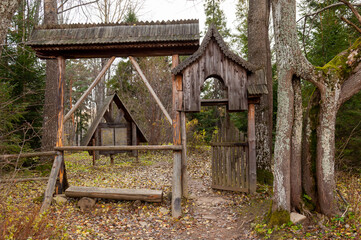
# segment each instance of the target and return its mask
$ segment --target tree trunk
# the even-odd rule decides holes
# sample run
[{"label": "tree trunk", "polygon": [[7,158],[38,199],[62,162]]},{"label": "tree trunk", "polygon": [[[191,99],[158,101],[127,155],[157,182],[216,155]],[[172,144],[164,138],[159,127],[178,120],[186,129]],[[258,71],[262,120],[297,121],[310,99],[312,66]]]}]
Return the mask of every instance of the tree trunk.
[{"label": "tree trunk", "polygon": [[[57,78],[58,74],[57,61],[55,60],[46,60],[46,78],[45,97],[44,104],[43,121],[42,144],[42,151],[47,151],[52,150],[56,143],[57,120],[58,117],[56,113],[56,98],[54,97],[57,93]],[[44,23],[49,25],[53,24],[57,24],[57,4],[56,0],[44,0]]]},{"label": "tree trunk", "polygon": [[276,139],[274,154],[274,192],[272,212],[285,210],[290,212],[291,206],[290,196],[291,192],[290,177],[291,142],[294,105],[292,81],[293,74],[291,70],[284,68],[278,68],[278,109],[277,116]]},{"label": "tree trunk", "polygon": [[319,118],[319,125],[317,129],[317,157],[316,164],[317,182],[318,198],[321,212],[328,216],[332,216],[336,212],[334,190],[336,189],[334,164],[335,150],[335,129],[337,110],[337,105],[339,98],[340,89],[336,88],[326,89],[326,93],[321,95],[320,111]]},{"label": "tree trunk", "polygon": [[300,78],[296,77],[292,80],[292,82],[294,93],[294,116],[292,134],[291,157],[290,172],[291,179],[290,177],[291,185],[291,210],[300,211],[301,207],[302,183],[302,173],[301,169],[302,169],[301,163],[302,145],[302,129],[303,115],[302,98],[301,85]]},{"label": "tree trunk", "polygon": [[1,0],[0,3],[0,56],[1,56],[3,45],[5,41],[8,29],[10,26],[12,18],[20,2],[20,0]]},{"label": "tree trunk", "polygon": [[273,107],[273,88],[271,58],[270,46],[268,32],[269,26],[270,4],[270,0],[254,0],[249,2],[248,25],[248,60],[254,64],[264,68],[267,81],[268,94],[261,97],[260,104],[256,106],[256,132],[257,168],[260,173],[259,176],[264,176],[263,171],[271,172],[272,142],[272,129]]},{"label": "tree trunk", "polygon": [[[307,198],[306,205],[310,210],[314,210],[317,207],[318,203],[316,187],[316,176],[315,165],[316,161],[317,137],[316,129],[318,124],[319,107],[320,97],[320,93],[318,89],[315,89],[308,104],[307,110],[305,114],[303,126],[302,147],[302,159],[301,157],[302,165],[302,186],[304,193],[308,196]],[[307,204],[309,202],[312,204]]]}]

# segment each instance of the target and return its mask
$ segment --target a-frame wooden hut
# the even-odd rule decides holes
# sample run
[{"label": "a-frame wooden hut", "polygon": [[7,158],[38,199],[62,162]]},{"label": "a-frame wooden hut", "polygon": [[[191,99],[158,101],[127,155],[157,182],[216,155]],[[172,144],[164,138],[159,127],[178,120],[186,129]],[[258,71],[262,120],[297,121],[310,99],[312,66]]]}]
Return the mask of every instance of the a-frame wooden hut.
[{"label": "a-frame wooden hut", "polygon": [[[86,146],[111,146],[132,145],[136,145],[147,142],[147,139],[135,120],[117,94],[113,94],[105,99],[103,106],[100,109],[95,118],[81,142],[81,145]],[[98,152],[103,155],[113,155],[122,151],[107,150]]]}]

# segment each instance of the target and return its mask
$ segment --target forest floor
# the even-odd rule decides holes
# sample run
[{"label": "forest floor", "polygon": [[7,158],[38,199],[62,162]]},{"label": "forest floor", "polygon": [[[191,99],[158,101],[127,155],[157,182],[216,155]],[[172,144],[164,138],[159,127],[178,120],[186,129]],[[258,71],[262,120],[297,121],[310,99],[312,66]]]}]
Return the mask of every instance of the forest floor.
[{"label": "forest floor", "polygon": [[[341,176],[338,186],[345,198],[350,199],[345,215],[332,219],[327,219],[314,214],[308,216],[308,221],[303,225],[296,225],[288,224],[274,228],[270,228],[263,222],[271,203],[271,197],[272,187],[260,184],[255,195],[225,191],[219,191],[211,189],[211,158],[209,149],[188,155],[189,186],[190,197],[182,201],[183,213],[182,218],[176,219],[172,218],[170,201],[172,172],[172,154],[168,152],[150,153],[141,153],[138,163],[134,163],[134,159],[125,154],[119,155],[115,158],[115,164],[111,166],[109,158],[103,157],[97,161],[96,166],[91,165],[91,159],[86,152],[65,156],[68,179],[71,186],[88,186],[126,188],[145,188],[163,190],[164,198],[162,203],[153,203],[129,201],[98,200],[94,208],[88,212],[82,212],[77,206],[77,199],[69,198],[67,203],[61,205],[53,204],[48,213],[40,218],[36,215],[41,205],[41,198],[47,182],[23,182],[0,185],[0,239],[44,239],[48,238],[55,239],[268,239],[361,239],[361,219],[360,215],[361,201],[361,185],[360,178],[352,176],[345,177]],[[28,170],[17,173],[17,177],[34,173]]]}]

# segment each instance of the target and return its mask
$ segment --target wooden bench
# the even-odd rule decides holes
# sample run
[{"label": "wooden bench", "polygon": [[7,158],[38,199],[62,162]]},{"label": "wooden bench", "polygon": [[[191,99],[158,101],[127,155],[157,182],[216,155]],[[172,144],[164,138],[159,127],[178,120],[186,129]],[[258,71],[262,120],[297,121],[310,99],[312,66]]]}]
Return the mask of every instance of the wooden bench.
[{"label": "wooden bench", "polygon": [[90,187],[74,186],[68,187],[65,192],[65,195],[69,197],[82,197],[99,198],[119,200],[138,200],[150,202],[162,202],[163,193],[161,190],[141,189],[124,189],[108,188]]}]

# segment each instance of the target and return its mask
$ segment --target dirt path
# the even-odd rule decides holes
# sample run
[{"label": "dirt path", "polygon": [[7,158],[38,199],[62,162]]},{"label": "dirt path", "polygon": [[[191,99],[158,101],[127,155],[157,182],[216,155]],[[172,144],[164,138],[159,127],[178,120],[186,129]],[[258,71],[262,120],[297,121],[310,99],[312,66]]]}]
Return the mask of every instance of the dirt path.
[{"label": "dirt path", "polygon": [[192,205],[191,210],[190,210],[194,220],[199,223],[194,227],[188,231],[188,236],[181,236],[187,239],[257,239],[254,233],[251,232],[249,224],[252,220],[247,216],[241,216],[239,210],[239,206],[237,206],[237,201],[234,197],[235,193],[229,192],[223,192],[215,191],[210,188],[209,178],[203,179],[190,179],[189,183],[189,187]]}]

